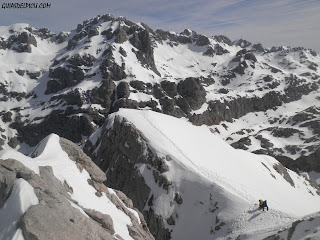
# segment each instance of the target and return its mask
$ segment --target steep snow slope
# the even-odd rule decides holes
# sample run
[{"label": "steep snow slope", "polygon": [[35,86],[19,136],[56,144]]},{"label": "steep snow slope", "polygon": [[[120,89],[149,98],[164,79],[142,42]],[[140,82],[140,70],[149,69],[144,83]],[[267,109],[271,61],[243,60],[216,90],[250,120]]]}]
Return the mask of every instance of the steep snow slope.
[{"label": "steep snow slope", "polygon": [[[6,170],[16,171],[19,167],[10,160],[4,159],[15,159],[30,169],[21,171],[16,174],[21,176],[14,183],[12,192],[0,211],[0,239],[6,240],[13,239],[28,239],[34,234],[41,238],[41,236],[47,237],[51,236],[58,239],[75,239],[80,233],[80,239],[91,239],[97,237],[103,228],[108,234],[101,235],[102,239],[136,239],[144,234],[144,239],[154,239],[148,233],[148,229],[143,230],[142,225],[144,221],[132,207],[126,206],[129,200],[122,193],[106,187],[99,181],[105,181],[105,176],[77,146],[67,140],[61,139],[56,135],[52,134],[43,140],[37,147],[31,157],[27,157],[13,150],[1,151],[0,153],[1,163],[1,184],[9,183],[10,176],[4,174]],[[72,207],[78,210],[78,214],[82,215],[82,217],[75,217],[74,220],[70,219],[69,224],[75,221],[78,225],[79,229],[74,229],[79,232],[72,237],[69,235],[73,227],[69,226],[63,226],[64,217],[69,215]],[[39,210],[44,216],[37,216],[28,220],[38,224],[30,224],[26,219],[32,210],[47,206],[54,212],[48,212],[49,218],[45,216],[45,210]],[[36,188],[32,187],[28,182],[36,186],[35,174],[40,176],[42,179],[39,183],[46,181],[50,188],[46,189]],[[54,178],[58,179],[57,184],[54,180],[48,181],[43,174],[43,167],[49,168],[47,166],[51,167]],[[60,185],[60,188],[65,185],[70,192],[62,198],[58,198],[56,191],[62,194],[62,190],[56,187]],[[4,190],[1,194],[1,200],[8,189],[8,185],[4,185]],[[53,198],[49,201],[44,196],[46,192]],[[94,220],[96,225],[90,229],[92,220]],[[60,221],[62,225],[60,229],[55,229]],[[59,199],[57,205],[52,204],[56,199]],[[38,229],[40,229],[40,236],[36,234]],[[65,212],[65,216],[61,214],[61,210]],[[142,229],[135,228],[140,225]],[[19,220],[23,222],[17,225]],[[32,169],[33,172],[26,173]],[[41,195],[41,191],[44,191],[43,195]],[[56,219],[54,214],[58,214]],[[23,237],[21,232],[22,227]]]},{"label": "steep snow slope", "polygon": [[289,229],[282,231],[270,237],[272,240],[272,237],[275,239],[289,239],[293,240],[308,239],[319,239],[319,230],[320,232],[319,225],[320,221],[319,217],[319,213],[315,214],[313,214],[305,217],[293,223],[291,227]]},{"label": "steep snow slope", "polygon": [[[110,161],[110,156],[101,155],[102,152],[107,152],[110,144],[120,144],[111,138],[113,129],[119,129],[118,122],[124,121],[124,126],[131,125],[142,133],[139,141],[145,141],[144,155],[151,155],[146,149],[151,149],[154,162],[156,157],[166,159],[165,163],[169,169],[160,172],[170,184],[166,189],[161,188],[155,173],[156,169],[151,162],[144,163],[126,154],[129,159],[121,164],[135,163],[134,167],[143,177],[145,182],[151,190],[148,201],[145,202],[144,211],[152,208],[155,214],[167,220],[164,224],[171,232],[172,239],[201,239],[235,237],[245,234],[248,238],[259,239],[286,226],[294,220],[305,215],[319,211],[320,192],[316,189],[303,177],[285,168],[272,157],[252,154],[242,150],[236,150],[216,136],[205,126],[200,127],[194,126],[186,121],[150,111],[122,109],[108,117],[108,124],[94,135],[91,140],[96,157],[103,167],[103,161],[108,161],[106,172],[108,178],[112,176],[112,172],[118,172],[120,168],[117,162],[122,158],[114,154],[115,162]],[[254,209],[258,199],[267,199],[270,210],[263,213]],[[184,200],[178,204],[176,198],[176,193]],[[119,178],[108,180],[114,183],[123,181]],[[125,142],[125,148],[130,149],[130,143]],[[101,146],[102,142],[106,141],[107,145]],[[122,147],[118,146],[122,153]]]}]

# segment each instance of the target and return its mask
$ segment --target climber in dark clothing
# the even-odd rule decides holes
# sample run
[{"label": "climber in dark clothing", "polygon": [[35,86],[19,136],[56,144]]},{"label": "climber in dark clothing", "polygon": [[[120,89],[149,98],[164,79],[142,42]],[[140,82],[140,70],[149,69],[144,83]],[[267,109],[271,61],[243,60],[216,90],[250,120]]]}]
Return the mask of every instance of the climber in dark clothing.
[{"label": "climber in dark clothing", "polygon": [[262,209],[264,212],[264,208],[267,208],[267,212],[268,211],[268,207],[266,199],[265,201],[261,200],[259,200],[259,209]]}]

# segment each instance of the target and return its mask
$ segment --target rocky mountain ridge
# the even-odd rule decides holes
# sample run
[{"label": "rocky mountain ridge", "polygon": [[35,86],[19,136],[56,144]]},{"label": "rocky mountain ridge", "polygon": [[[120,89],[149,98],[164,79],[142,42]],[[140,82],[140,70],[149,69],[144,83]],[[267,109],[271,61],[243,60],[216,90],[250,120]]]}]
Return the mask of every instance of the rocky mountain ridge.
[{"label": "rocky mountain ridge", "polygon": [[[243,40],[233,42],[224,36],[216,36],[212,38],[187,30],[179,34],[158,30],[154,31],[143,23],[136,24],[122,17],[116,19],[110,14],[93,18],[78,25],[76,29],[68,33],[53,34],[49,30],[15,25],[5,29],[0,45],[3,59],[18,58],[35,60],[35,64],[18,64],[9,61],[2,73],[1,80],[1,98],[4,105],[1,115],[2,126],[7,125],[1,142],[16,147],[18,142],[34,146],[47,135],[54,132],[75,142],[81,142],[84,136],[89,136],[97,127],[101,126],[106,116],[120,108],[150,109],[177,117],[184,117],[196,125],[220,126],[251,113],[273,111],[289,103],[299,101],[305,96],[318,93],[319,85],[318,56],[316,52],[302,48],[276,47],[265,49],[259,44],[252,44]],[[279,158],[288,157],[293,159],[315,153],[319,147],[318,118],[319,112],[316,95],[305,108],[291,115],[270,117],[266,120],[270,126],[266,128],[252,129],[248,126],[222,136],[235,147],[249,149],[250,141],[260,142],[260,147],[255,146],[255,153],[265,153]],[[284,149],[276,148],[270,139],[264,137],[258,132],[266,132],[271,135],[279,133],[284,138],[299,132],[299,144],[286,145]],[[64,126],[67,121],[69,131],[65,131]],[[36,59],[46,60],[38,64]],[[309,137],[310,129],[313,135]]]},{"label": "rocky mountain ridge", "polygon": [[[0,239],[7,239],[127,239],[154,239],[149,231],[141,213],[133,209],[132,201],[125,196],[122,192],[108,188],[102,183],[107,180],[105,175],[78,146],[68,140],[59,137],[55,135],[50,135],[40,143],[30,157],[23,156],[13,152],[1,152],[0,169],[0,194]],[[79,186],[72,178],[79,180],[83,178],[86,185]],[[79,195],[84,195],[80,192],[85,192],[87,200],[79,199]],[[63,167],[66,171],[60,171]],[[125,225],[126,221],[130,224]]]},{"label": "rocky mountain ridge", "polygon": [[[208,129],[194,126],[181,120],[150,111],[122,109],[110,115],[104,125],[93,134],[85,144],[84,150],[89,153],[96,164],[106,173],[108,186],[123,190],[143,214],[153,235],[158,239],[226,239],[263,239],[285,228],[290,228],[295,219],[294,215],[303,209],[299,201],[309,201],[302,191],[298,195],[289,197],[294,192],[307,188],[308,197],[317,199],[320,195],[320,189],[316,182],[306,174],[298,177],[276,160],[238,150],[233,149],[223,141],[218,141]],[[265,215],[256,210],[253,203],[260,196],[264,196],[269,199],[270,212]],[[289,204],[287,199],[296,199]],[[278,189],[283,184],[284,188]]]}]

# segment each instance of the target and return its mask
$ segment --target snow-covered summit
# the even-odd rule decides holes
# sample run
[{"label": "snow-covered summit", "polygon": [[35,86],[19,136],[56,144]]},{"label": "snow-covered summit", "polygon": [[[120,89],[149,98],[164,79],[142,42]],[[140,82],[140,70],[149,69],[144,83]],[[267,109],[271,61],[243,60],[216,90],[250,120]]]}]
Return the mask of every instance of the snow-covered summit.
[{"label": "snow-covered summit", "polygon": [[50,135],[40,143],[30,157],[25,156],[13,150],[5,150],[0,152],[1,193],[0,198],[0,239],[29,239],[36,237],[40,239],[94,239],[142,239],[153,239],[147,228],[142,215],[133,209],[132,202],[123,193],[106,187],[102,182],[106,180],[105,174],[86,156],[78,146],[67,140],[60,138],[56,135]]},{"label": "snow-covered summit", "polygon": [[[295,220],[309,214],[320,211],[320,192],[318,187],[310,182],[307,178],[285,168],[276,160],[268,156],[257,155],[241,150],[234,149],[209,131],[207,127],[194,126],[186,121],[151,111],[122,109],[108,117],[106,125],[94,134],[88,143],[96,163],[106,172],[108,184],[124,190],[128,196],[145,195],[144,206],[139,206],[146,215],[153,213],[160,217],[163,222],[163,227],[169,229],[171,239],[203,239],[229,237],[233,239],[240,235],[247,235],[248,239],[261,239],[271,232],[276,232],[290,224]],[[120,172],[124,172],[124,168],[128,172],[137,172],[136,178],[140,178],[150,190],[147,195],[141,186],[137,186],[126,175],[116,176]],[[258,199],[267,199],[270,210],[265,212],[255,210]],[[162,238],[159,233],[156,238]]]}]

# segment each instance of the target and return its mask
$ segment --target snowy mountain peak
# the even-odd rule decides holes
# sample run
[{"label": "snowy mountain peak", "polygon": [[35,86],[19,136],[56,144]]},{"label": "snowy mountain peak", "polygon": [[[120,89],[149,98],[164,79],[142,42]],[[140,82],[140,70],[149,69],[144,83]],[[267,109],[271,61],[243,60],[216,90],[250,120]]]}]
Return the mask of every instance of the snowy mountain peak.
[{"label": "snowy mountain peak", "polygon": [[[208,128],[194,126],[186,121],[150,111],[121,109],[109,117],[105,125],[95,133],[85,146],[86,151],[91,153],[96,162],[106,173],[108,179],[106,183],[118,189],[124,181],[127,185],[121,187],[134,202],[145,203],[138,208],[143,209],[144,215],[163,220],[162,223],[150,225],[151,232],[159,239],[172,237],[172,239],[201,239],[229,237],[234,240],[241,232],[248,234],[247,239],[261,239],[267,230],[276,232],[279,225],[284,226],[294,220],[307,214],[319,211],[320,189],[306,178],[286,169],[283,165],[271,157],[255,155],[242,150],[236,150],[211,133]],[[254,205],[261,198],[268,199],[269,211],[261,215]],[[262,222],[251,221],[256,214]],[[118,176],[119,172],[127,172],[131,174]],[[195,224],[197,218],[201,223]]]},{"label": "snowy mountain peak", "polygon": [[50,135],[38,145],[31,157],[27,157],[15,151],[2,152],[1,157],[0,164],[1,182],[6,181],[1,196],[0,223],[0,239],[30,239],[31,236],[43,239],[49,236],[58,239],[120,239],[142,239],[153,239],[141,214],[132,209],[132,203],[123,193],[106,187],[102,182],[106,180],[105,174],[88,158],[78,146],[67,140],[60,138],[56,135]]}]

